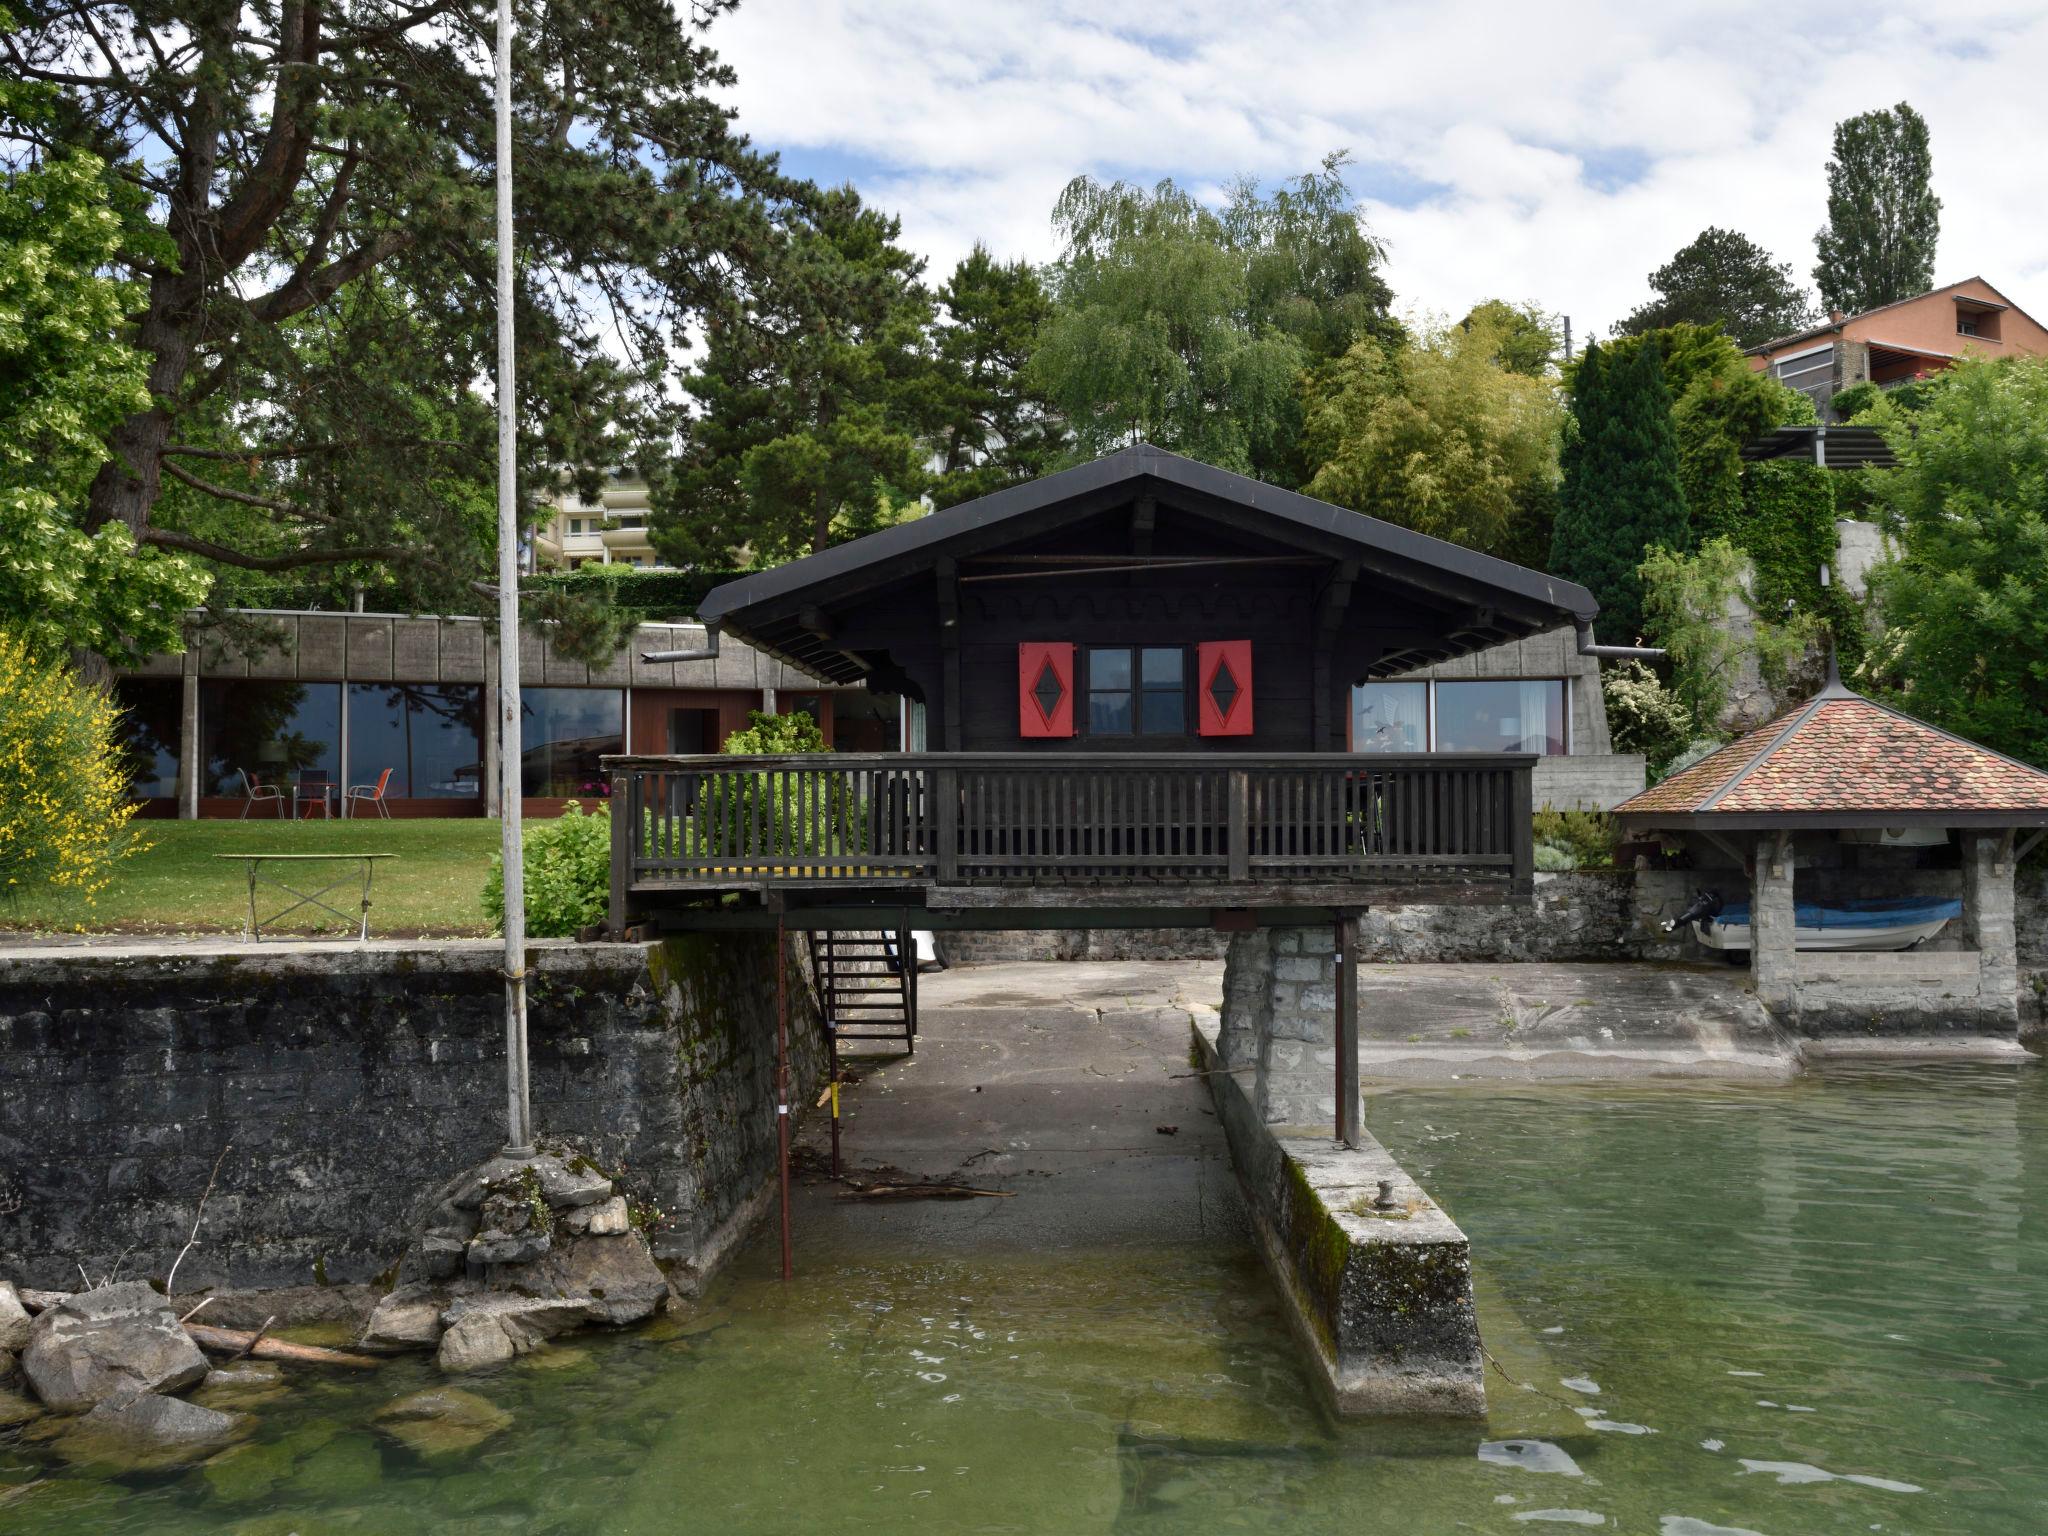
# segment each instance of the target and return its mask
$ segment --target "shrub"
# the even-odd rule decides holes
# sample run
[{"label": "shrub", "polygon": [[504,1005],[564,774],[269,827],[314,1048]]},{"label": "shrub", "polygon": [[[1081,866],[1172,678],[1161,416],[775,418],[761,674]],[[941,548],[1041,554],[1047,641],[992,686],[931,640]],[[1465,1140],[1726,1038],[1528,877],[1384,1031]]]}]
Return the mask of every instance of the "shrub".
[{"label": "shrub", "polygon": [[1654,774],[1692,739],[1693,723],[1683,698],[1668,688],[1642,660],[1627,660],[1606,669],[1602,679],[1604,701],[1613,743],[1616,751],[1642,753],[1649,771]]},{"label": "shrub", "polygon": [[[528,824],[523,841],[526,929],[531,937],[571,937],[586,926],[603,921],[609,912],[611,816],[605,808],[586,814],[578,801],[570,800],[559,819]],[[493,924],[502,931],[504,916],[503,858],[494,856],[483,894],[483,905]]]},{"label": "shrub", "polygon": [[40,886],[53,886],[92,899],[110,883],[115,863],[147,846],[137,840],[129,824],[137,808],[127,797],[128,783],[116,737],[117,706],[62,665],[39,659],[18,635],[0,630],[0,807],[0,878],[10,899]]},{"label": "shrub", "polygon": [[749,711],[749,728],[732,734],[720,750],[727,755],[818,753],[830,751],[817,720],[809,713],[798,711],[781,715]]},{"label": "shrub", "polygon": [[[693,821],[695,847],[700,851],[721,850],[744,854],[825,854],[860,846],[863,808],[843,776],[763,776],[749,771],[729,774],[711,773],[704,779]],[[818,722],[805,712],[776,715],[753,711],[748,728],[729,737],[721,750],[728,755],[779,755],[830,752]]]},{"label": "shrub", "polygon": [[[1572,861],[1568,868],[1606,868],[1612,866],[1614,850],[1619,842],[1618,825],[1610,815],[1596,811],[1562,810],[1546,805],[1534,815],[1533,834],[1540,851],[1545,845],[1569,855]],[[1539,857],[1538,868],[1544,867]]]},{"label": "shrub", "polygon": [[1538,842],[1534,849],[1534,868],[1540,872],[1570,872],[1578,867],[1577,859],[1569,850],[1549,842]]}]

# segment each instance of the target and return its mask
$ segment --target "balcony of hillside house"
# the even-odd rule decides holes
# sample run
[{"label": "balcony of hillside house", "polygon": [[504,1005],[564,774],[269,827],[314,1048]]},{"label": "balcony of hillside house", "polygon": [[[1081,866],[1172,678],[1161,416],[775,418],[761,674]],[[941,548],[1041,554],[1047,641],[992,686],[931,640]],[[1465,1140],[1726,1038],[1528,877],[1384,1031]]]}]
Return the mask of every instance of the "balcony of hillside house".
[{"label": "balcony of hillside house", "polygon": [[741,891],[779,900],[904,899],[928,908],[1306,906],[1396,900],[1500,901],[1528,890],[1532,872],[1530,755],[1472,754],[1389,755],[1036,752],[754,756],[624,756],[605,759],[612,784],[614,914]]}]

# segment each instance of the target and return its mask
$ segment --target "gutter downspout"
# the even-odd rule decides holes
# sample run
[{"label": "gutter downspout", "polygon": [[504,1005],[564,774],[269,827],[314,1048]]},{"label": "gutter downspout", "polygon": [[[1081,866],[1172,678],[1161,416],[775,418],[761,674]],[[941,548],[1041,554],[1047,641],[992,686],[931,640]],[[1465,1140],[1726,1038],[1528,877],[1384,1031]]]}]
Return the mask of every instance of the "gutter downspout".
[{"label": "gutter downspout", "polygon": [[641,661],[651,665],[718,659],[720,654],[720,625],[716,622],[706,623],[706,646],[701,649],[689,649],[641,653]]},{"label": "gutter downspout", "polygon": [[1589,619],[1574,619],[1577,636],[1577,655],[1600,659],[1660,659],[1668,655],[1664,648],[1606,645],[1595,644],[1592,623]]}]

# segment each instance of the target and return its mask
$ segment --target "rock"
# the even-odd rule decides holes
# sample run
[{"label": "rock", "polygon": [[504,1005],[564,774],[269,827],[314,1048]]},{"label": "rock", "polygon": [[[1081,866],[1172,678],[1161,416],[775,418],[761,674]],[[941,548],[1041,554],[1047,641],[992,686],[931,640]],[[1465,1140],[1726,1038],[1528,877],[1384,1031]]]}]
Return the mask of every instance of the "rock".
[{"label": "rock", "polygon": [[420,1456],[429,1458],[469,1451],[511,1424],[511,1415],[479,1395],[451,1386],[409,1394],[388,1404],[374,1416],[378,1428]]},{"label": "rock", "polygon": [[616,1326],[637,1322],[653,1315],[668,1297],[668,1283],[638,1233],[613,1236],[586,1235],[563,1242],[545,1258],[529,1267],[520,1279],[527,1288],[545,1294],[586,1299],[591,1320]]},{"label": "rock", "polygon": [[273,1362],[245,1360],[233,1364],[215,1367],[209,1374],[204,1384],[192,1394],[191,1400],[207,1407],[226,1410],[244,1409],[286,1395],[283,1370]]},{"label": "rock", "polygon": [[448,1304],[445,1294],[422,1283],[397,1287],[378,1302],[357,1340],[357,1347],[370,1352],[387,1353],[432,1349],[437,1345],[443,1332],[442,1314]]},{"label": "rock", "polygon": [[474,1315],[457,1320],[442,1333],[438,1346],[437,1363],[445,1373],[459,1374],[504,1364],[512,1360],[517,1352],[512,1340],[495,1317],[485,1315]]},{"label": "rock", "polygon": [[43,1410],[40,1405],[23,1395],[8,1389],[0,1389],[0,1432],[26,1423],[41,1416]]},{"label": "rock", "polygon": [[615,1193],[613,1183],[585,1159],[575,1158],[568,1163],[551,1156],[541,1156],[530,1165],[539,1181],[543,1198],[552,1209],[561,1210],[596,1204],[611,1198]]},{"label": "rock", "polygon": [[616,1195],[603,1203],[576,1208],[562,1213],[558,1220],[562,1233],[569,1235],[619,1235],[630,1231],[630,1213],[625,1197]]},{"label": "rock", "polygon": [[444,1371],[456,1373],[502,1364],[546,1339],[603,1317],[588,1296],[545,1298],[503,1294],[459,1298],[443,1317],[448,1329],[442,1336],[438,1361]]},{"label": "rock", "polygon": [[536,1223],[533,1202],[527,1190],[516,1185],[509,1189],[496,1191],[487,1196],[479,1212],[479,1235],[516,1235],[535,1230],[545,1230],[545,1222]]},{"label": "rock", "polygon": [[73,1461],[110,1463],[127,1470],[158,1470],[189,1462],[246,1432],[251,1423],[246,1415],[217,1411],[178,1398],[145,1392],[104,1400],[78,1420],[55,1445],[60,1454]]},{"label": "rock", "polygon": [[514,1234],[487,1229],[467,1245],[466,1262],[478,1266],[486,1266],[530,1263],[546,1255],[553,1245],[545,1232],[533,1231]]},{"label": "rock", "polygon": [[100,1403],[79,1421],[81,1425],[155,1443],[212,1444],[231,1438],[246,1421],[245,1416],[209,1409],[187,1401],[154,1393],[140,1393]]},{"label": "rock", "polygon": [[445,1231],[429,1231],[409,1247],[400,1269],[400,1283],[414,1283],[443,1281],[455,1278],[463,1272],[471,1235],[467,1230],[458,1234]]},{"label": "rock", "polygon": [[18,1367],[17,1357],[9,1350],[0,1347],[0,1382],[11,1380],[15,1374]]},{"label": "rock", "polygon": [[205,1379],[207,1360],[180,1325],[173,1309],[144,1282],[129,1282],[80,1293],[50,1307],[35,1319],[20,1364],[32,1387],[43,1403],[62,1412],[83,1412],[104,1401],[137,1393],[179,1391]]},{"label": "rock", "polygon": [[0,1282],[0,1351],[18,1352],[26,1346],[33,1320],[20,1299],[16,1286],[10,1282]]}]

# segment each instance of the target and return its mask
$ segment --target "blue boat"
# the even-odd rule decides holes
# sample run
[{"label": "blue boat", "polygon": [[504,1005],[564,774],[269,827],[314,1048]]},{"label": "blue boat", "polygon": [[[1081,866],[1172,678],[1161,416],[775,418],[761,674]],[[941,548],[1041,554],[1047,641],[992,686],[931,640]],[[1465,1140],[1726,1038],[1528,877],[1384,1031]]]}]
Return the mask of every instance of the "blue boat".
[{"label": "blue boat", "polygon": [[[1961,916],[1962,902],[1951,898],[1906,897],[1846,901],[1834,904],[1795,901],[1795,947],[1799,950],[1903,950],[1935,936],[1947,922]],[[1721,951],[1751,949],[1751,913],[1748,901],[1726,902],[1717,916],[1694,920],[1693,933],[1704,946]]]}]

